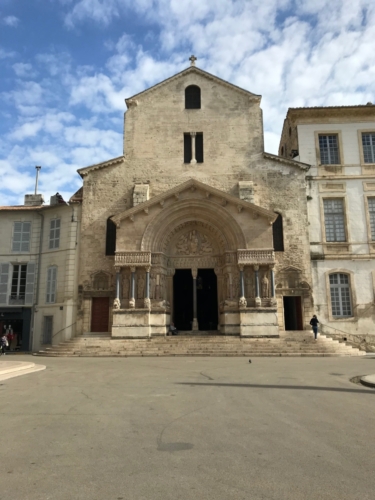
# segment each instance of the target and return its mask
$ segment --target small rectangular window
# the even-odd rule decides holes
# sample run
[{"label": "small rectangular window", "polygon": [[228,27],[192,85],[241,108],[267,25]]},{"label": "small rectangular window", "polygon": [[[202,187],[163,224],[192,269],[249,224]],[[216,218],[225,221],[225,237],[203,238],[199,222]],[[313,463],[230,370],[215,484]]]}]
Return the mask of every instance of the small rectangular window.
[{"label": "small rectangular window", "polygon": [[50,222],[49,246],[49,249],[55,249],[59,248],[60,234],[60,219],[52,219]]},{"label": "small rectangular window", "polygon": [[326,199],[322,202],[324,203],[324,217],[325,221],[326,241],[329,242],[346,242],[345,221],[343,199]]},{"label": "small rectangular window", "polygon": [[184,133],[184,163],[190,163],[192,158],[192,142],[190,133]]},{"label": "small rectangular window", "polygon": [[331,135],[319,135],[320,162],[324,165],[329,165],[340,164],[340,158],[338,140],[338,134],[333,134]]},{"label": "small rectangular window", "polygon": [[15,252],[30,252],[30,240],[31,226],[31,222],[14,222],[13,234],[12,251]]},{"label": "small rectangular window", "polygon": [[368,133],[362,133],[362,141],[363,153],[364,163],[375,163],[375,132],[370,132]]},{"label": "small rectangular window", "polygon": [[195,141],[196,149],[196,159],[197,163],[203,163],[204,159],[203,154],[203,133],[198,133],[197,132]]},{"label": "small rectangular window", "polygon": [[47,273],[47,277],[46,298],[46,303],[55,303],[56,301],[56,291],[57,271],[57,267],[53,266],[48,268]]},{"label": "small rectangular window", "polygon": [[371,240],[375,242],[375,197],[368,198],[369,220],[370,222],[371,236]]}]

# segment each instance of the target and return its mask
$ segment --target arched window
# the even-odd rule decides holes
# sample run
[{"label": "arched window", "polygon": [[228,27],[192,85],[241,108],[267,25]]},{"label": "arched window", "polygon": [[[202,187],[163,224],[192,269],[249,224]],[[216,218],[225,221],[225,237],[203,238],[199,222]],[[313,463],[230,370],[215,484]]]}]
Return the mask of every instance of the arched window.
[{"label": "arched window", "polygon": [[201,107],[201,91],[199,87],[195,85],[191,85],[185,88],[185,109],[200,109]]},{"label": "arched window", "polygon": [[274,251],[284,251],[283,229],[283,224],[282,215],[278,213],[278,216],[272,227],[273,229],[273,239]]},{"label": "arched window", "polygon": [[115,255],[116,245],[116,224],[109,218],[107,219],[106,232],[106,250],[105,255],[109,256],[111,255]]},{"label": "arched window", "polygon": [[351,293],[350,286],[350,278],[348,274],[340,273],[335,273],[329,275],[332,316],[335,318],[340,318],[351,317],[352,315]]}]

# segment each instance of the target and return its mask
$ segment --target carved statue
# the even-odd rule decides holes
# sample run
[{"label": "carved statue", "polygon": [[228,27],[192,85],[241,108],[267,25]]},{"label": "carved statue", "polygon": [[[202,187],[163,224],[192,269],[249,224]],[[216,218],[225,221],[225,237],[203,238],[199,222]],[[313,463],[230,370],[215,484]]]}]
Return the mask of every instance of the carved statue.
[{"label": "carved statue", "polygon": [[262,289],[262,298],[268,298],[269,296],[269,281],[266,275],[264,275],[261,283]]},{"label": "carved statue", "polygon": [[206,254],[212,253],[213,250],[212,247],[208,241],[206,237],[207,236],[202,235],[201,242],[201,253]]},{"label": "carved statue", "polygon": [[189,247],[188,242],[189,244],[188,234],[184,235],[182,235],[179,239],[176,245],[176,248],[177,254],[188,254],[189,252]]},{"label": "carved statue", "polygon": [[247,307],[247,302],[245,297],[240,297],[239,302],[239,307],[242,309]]},{"label": "carved statue", "polygon": [[127,299],[129,298],[130,282],[129,278],[126,274],[123,281],[123,296],[126,300]]},{"label": "carved statue", "polygon": [[115,298],[114,301],[113,305],[113,309],[117,310],[121,309],[121,303],[119,299],[120,298]]},{"label": "carved statue", "polygon": [[199,242],[196,231],[194,230],[193,230],[190,235],[189,240],[190,238],[190,246],[189,244],[191,254],[197,254],[198,250]]},{"label": "carved statue", "polygon": [[137,295],[138,299],[140,299],[144,298],[145,282],[143,275],[139,275],[138,277],[137,288]]}]

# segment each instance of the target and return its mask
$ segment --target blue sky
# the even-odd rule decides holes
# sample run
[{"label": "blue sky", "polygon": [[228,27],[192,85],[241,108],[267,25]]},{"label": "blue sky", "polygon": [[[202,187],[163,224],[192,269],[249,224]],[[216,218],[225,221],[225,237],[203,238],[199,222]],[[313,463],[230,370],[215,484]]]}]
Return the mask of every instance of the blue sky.
[{"label": "blue sky", "polygon": [[76,169],[122,155],[123,113],[125,109],[124,99],[176,73],[189,65],[188,57],[193,53],[198,57],[197,66],[262,96],[266,151],[276,153],[283,120],[288,107],[301,106],[362,104],[375,101],[375,0],[221,0],[0,0],[0,205],[22,203],[23,194],[33,192],[36,165],[41,165],[40,190],[47,199],[58,190],[67,198],[82,185]]}]

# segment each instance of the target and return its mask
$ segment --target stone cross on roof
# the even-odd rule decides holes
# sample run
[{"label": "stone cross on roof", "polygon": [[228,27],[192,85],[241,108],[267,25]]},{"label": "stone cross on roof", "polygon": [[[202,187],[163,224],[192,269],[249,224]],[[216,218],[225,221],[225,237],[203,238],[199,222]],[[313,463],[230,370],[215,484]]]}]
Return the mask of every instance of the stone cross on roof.
[{"label": "stone cross on roof", "polygon": [[191,61],[191,65],[190,63],[191,66],[195,66],[195,62],[197,59],[194,55],[190,55],[192,56],[188,59]]}]

